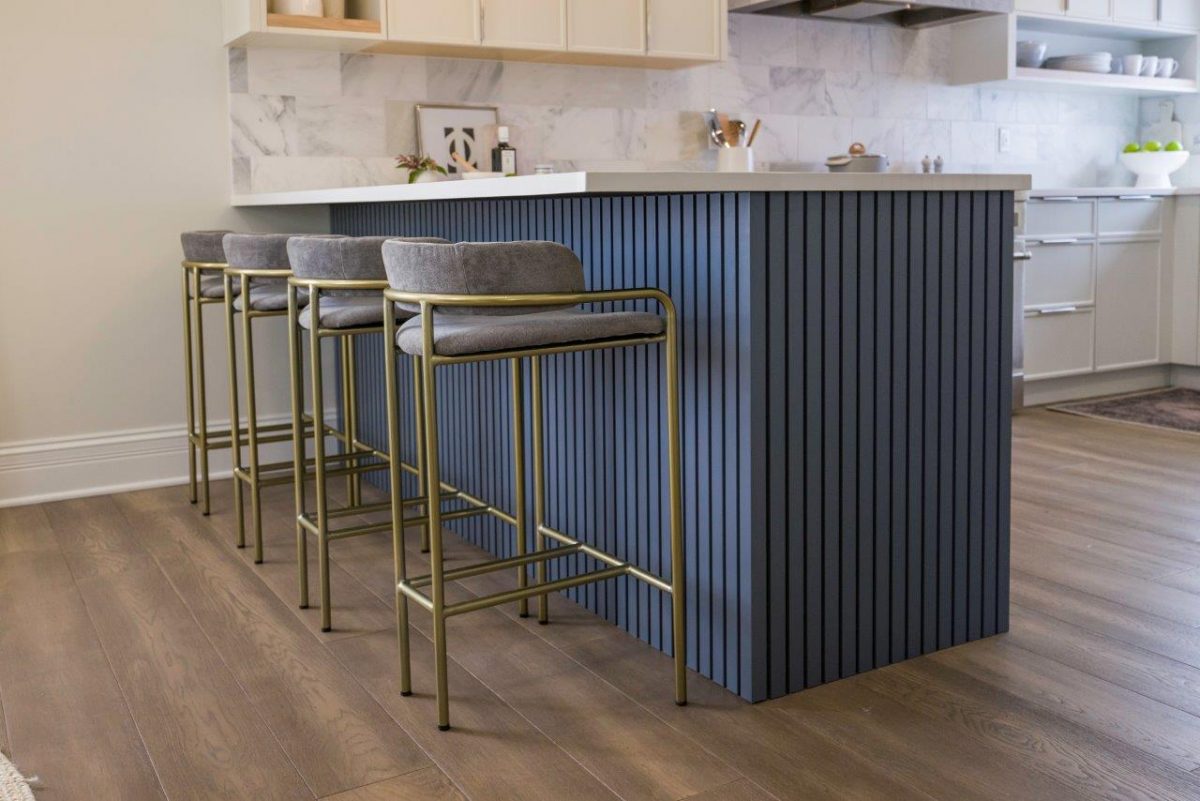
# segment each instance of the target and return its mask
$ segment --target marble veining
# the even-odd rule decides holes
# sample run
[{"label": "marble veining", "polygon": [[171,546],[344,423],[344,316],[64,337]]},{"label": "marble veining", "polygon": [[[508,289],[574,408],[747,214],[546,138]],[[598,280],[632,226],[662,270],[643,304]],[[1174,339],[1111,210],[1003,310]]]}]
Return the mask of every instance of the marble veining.
[{"label": "marble veining", "polygon": [[[601,170],[653,168],[686,171],[713,169],[716,153],[708,143],[702,111],[714,106],[750,123],[761,116],[765,124],[755,149],[758,163],[796,169],[820,169],[826,156],[843,151],[856,139],[891,158],[893,169],[917,170],[924,155],[943,155],[949,170],[964,172],[1031,172],[1038,187],[1119,183],[1126,177],[1115,156],[1123,144],[1138,137],[1139,107],[1137,99],[948,85],[949,28],[912,30],[733,14],[730,21],[730,59],[724,63],[667,71],[645,69],[275,49],[230,50],[231,173],[235,194],[403,182],[406,176],[392,168],[392,156],[416,150],[415,105],[425,103],[497,105],[502,121],[510,127],[524,173],[539,163],[553,163],[561,171],[583,168]],[[1180,105],[1181,118],[1200,124],[1200,100]],[[1010,128],[1012,149],[998,154],[999,126]]]}]

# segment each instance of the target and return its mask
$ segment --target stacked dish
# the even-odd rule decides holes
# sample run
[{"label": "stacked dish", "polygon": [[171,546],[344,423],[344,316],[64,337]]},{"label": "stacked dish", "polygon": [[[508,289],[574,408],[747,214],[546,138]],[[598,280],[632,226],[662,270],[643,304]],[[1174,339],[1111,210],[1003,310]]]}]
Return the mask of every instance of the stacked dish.
[{"label": "stacked dish", "polygon": [[1112,69],[1113,55],[1108,52],[1096,52],[1083,54],[1053,57],[1046,59],[1044,64],[1045,68],[1050,69],[1106,74],[1110,73]]}]

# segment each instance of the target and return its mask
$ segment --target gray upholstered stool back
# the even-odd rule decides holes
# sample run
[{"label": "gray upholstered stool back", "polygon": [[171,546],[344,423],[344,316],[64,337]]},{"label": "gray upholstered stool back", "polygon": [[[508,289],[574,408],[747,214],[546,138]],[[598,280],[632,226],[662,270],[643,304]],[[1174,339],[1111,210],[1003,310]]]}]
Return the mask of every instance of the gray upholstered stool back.
[{"label": "gray upholstered stool back", "polygon": [[[383,257],[383,245],[390,237],[293,237],[287,244],[288,257],[294,274],[299,278],[318,280],[388,280]],[[368,290],[337,290],[326,293],[332,295],[374,295],[379,293]],[[411,238],[397,241],[448,245],[448,241],[438,238]]]},{"label": "gray upholstered stool back", "polygon": [[[563,293],[582,292],[585,288],[582,264],[571,250],[557,243],[539,241],[500,243],[418,244],[390,240],[383,245],[383,253],[388,279],[392,288],[400,291],[428,294],[501,295],[541,293]],[[532,313],[573,306],[572,304],[534,307],[442,307],[439,312],[447,314],[500,316]]]},{"label": "gray upholstered stool back", "polygon": [[185,261],[197,263],[224,263],[226,260],[223,242],[224,237],[232,232],[225,230],[218,231],[196,231],[186,232],[181,235],[181,241]]}]

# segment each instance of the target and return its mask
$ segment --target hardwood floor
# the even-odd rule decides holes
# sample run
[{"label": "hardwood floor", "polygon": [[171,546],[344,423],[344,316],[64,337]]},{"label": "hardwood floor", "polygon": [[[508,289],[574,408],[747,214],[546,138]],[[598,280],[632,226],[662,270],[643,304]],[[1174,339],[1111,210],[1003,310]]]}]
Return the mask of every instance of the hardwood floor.
[{"label": "hardwood floor", "polygon": [[[1012,632],[753,707],[694,675],[687,709],[673,705],[671,661],[560,597],[552,599],[553,626],[540,627],[506,607],[450,621],[453,732],[435,729],[429,617],[414,608],[414,697],[400,698],[396,678],[390,543],[386,535],[333,544],[334,633],[320,634],[318,611],[297,609],[289,491],[268,493],[266,566],[234,548],[228,483],[217,485],[213,517],[204,519],[175,488],[0,511],[0,746],[26,772],[41,777],[38,799],[334,799],[338,801],[512,801],[574,799],[729,801],[808,799],[1155,799],[1200,799],[1200,439],[1036,410],[1015,419]],[[494,590],[510,576],[464,580],[452,588],[451,600]],[[456,563],[478,555],[454,539],[447,550]],[[416,571],[426,562],[414,547],[409,555]]]}]

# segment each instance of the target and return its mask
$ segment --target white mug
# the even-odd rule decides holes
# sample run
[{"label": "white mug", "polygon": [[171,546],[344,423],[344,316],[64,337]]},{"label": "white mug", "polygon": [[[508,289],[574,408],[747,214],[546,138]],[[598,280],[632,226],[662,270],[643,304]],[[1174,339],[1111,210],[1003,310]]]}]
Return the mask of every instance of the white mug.
[{"label": "white mug", "polygon": [[1154,77],[1157,73],[1159,62],[1159,58],[1156,56],[1145,56],[1143,62],[1143,66],[1139,74],[1148,77]]},{"label": "white mug", "polygon": [[1131,76],[1138,76],[1142,72],[1144,57],[1140,54],[1125,55],[1120,62],[1123,68],[1123,74]]},{"label": "white mug", "polygon": [[1166,78],[1173,78],[1181,66],[1178,61],[1169,57],[1163,57],[1159,59],[1159,64],[1156,73],[1157,77]]}]

